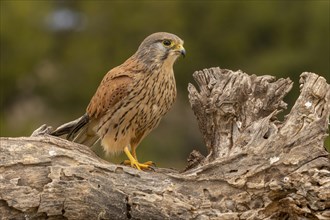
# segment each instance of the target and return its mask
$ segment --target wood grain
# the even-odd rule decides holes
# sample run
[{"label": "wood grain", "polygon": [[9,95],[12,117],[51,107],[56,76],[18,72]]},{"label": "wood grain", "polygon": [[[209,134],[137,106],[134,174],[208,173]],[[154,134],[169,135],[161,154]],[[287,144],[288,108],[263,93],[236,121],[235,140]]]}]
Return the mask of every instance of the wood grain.
[{"label": "wood grain", "polygon": [[189,99],[196,116],[209,154],[205,157],[195,151],[189,157],[187,169],[181,172],[157,167],[154,171],[144,172],[125,166],[112,164],[99,158],[87,147],[45,134],[50,132],[47,126],[34,133],[35,137],[1,138],[0,153],[0,219],[235,219],[330,219],[330,165],[329,154],[324,148],[324,142],[328,127],[330,111],[330,86],[323,77],[313,73],[303,73],[300,80],[301,88],[300,95],[289,113],[282,122],[276,119],[277,113],[287,106],[282,100],[292,87],[291,79],[276,79],[271,76],[261,76],[249,75],[240,71],[234,71],[217,68],[211,68],[193,73],[199,88],[189,85]]}]

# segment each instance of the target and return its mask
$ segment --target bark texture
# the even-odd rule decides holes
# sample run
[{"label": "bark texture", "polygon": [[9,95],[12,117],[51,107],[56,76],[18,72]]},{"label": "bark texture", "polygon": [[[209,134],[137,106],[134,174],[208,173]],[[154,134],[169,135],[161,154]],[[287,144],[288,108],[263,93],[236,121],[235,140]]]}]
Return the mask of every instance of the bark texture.
[{"label": "bark texture", "polygon": [[248,75],[240,71],[234,71],[217,68],[211,68],[195,72],[194,76],[199,88],[189,85],[189,100],[196,116],[209,153],[206,157],[194,150],[189,157],[186,170],[181,172],[173,170],[158,168],[153,171],[145,172],[119,165],[111,164],[98,158],[88,147],[47,135],[49,128],[45,127],[36,131],[33,137],[9,138],[1,138],[0,155],[0,219],[202,219],[330,219],[330,165],[329,154],[324,148],[324,140],[327,133],[330,111],[330,86],[323,77],[313,73],[302,72],[300,82],[301,94],[283,122],[277,120],[276,115],[287,106],[282,100],[292,87],[292,81],[288,79],[276,79],[271,76],[262,76]]}]

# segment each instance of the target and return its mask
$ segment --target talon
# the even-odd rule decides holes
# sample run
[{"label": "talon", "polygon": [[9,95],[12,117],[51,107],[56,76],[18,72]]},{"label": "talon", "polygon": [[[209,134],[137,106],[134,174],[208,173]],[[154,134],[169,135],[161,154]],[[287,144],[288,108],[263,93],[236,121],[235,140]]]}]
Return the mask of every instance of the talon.
[{"label": "talon", "polygon": [[143,164],[151,166],[155,166],[155,163],[152,161],[146,161],[148,162],[144,162]]},{"label": "talon", "polygon": [[130,160],[127,160],[123,161],[124,166],[125,165],[129,165],[134,168],[138,169],[139,170],[148,169],[152,168],[150,166],[155,164],[151,161],[148,161],[144,163],[139,163],[137,159],[133,157],[131,153],[130,152],[126,146],[124,149],[124,151],[125,153],[129,159]]},{"label": "talon", "polygon": [[137,170],[148,169],[152,169],[152,166],[156,165],[151,161],[148,161],[143,163],[139,163],[137,160],[133,161],[128,160],[124,160],[122,163],[122,164],[131,166],[131,167],[139,169]]}]

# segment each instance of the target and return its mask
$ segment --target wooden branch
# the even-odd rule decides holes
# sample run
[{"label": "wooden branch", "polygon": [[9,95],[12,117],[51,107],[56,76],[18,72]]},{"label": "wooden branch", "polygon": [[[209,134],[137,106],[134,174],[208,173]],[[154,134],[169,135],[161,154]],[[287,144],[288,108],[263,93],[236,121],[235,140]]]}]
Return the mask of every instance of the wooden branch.
[{"label": "wooden branch", "polygon": [[[158,168],[154,171],[144,172],[124,166],[109,163],[99,158],[87,147],[45,134],[36,137],[18,138],[1,138],[0,153],[0,219],[188,219],[330,219],[330,164],[329,155],[322,146],[328,127],[330,111],[330,85],[326,83],[325,79],[313,73],[302,73],[301,78],[301,94],[292,109],[283,122],[276,121],[276,114],[287,105],[282,100],[292,86],[290,79],[279,79],[269,76],[250,76],[240,71],[235,72],[217,68],[212,68],[193,73],[199,87],[199,93],[193,85],[189,85],[189,98],[210,155],[205,158],[199,153],[195,151],[190,155],[186,171],[180,172],[173,170]],[[33,134],[47,133],[49,127],[45,126]]]}]

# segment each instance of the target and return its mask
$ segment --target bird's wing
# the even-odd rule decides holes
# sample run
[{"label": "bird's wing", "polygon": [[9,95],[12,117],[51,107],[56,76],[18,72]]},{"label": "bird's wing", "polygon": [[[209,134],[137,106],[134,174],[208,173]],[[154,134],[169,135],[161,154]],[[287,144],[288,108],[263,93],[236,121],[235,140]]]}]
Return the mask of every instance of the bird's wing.
[{"label": "bird's wing", "polygon": [[113,106],[129,94],[132,86],[133,78],[129,73],[127,74],[119,72],[120,68],[115,68],[110,71],[106,74],[96,92],[92,98],[87,108],[87,114],[91,117],[96,119],[101,117],[106,114],[107,110]]}]

